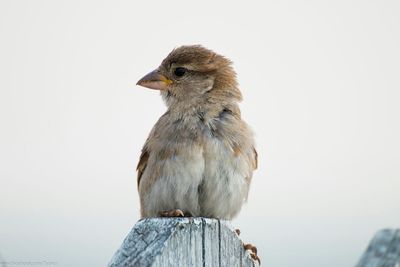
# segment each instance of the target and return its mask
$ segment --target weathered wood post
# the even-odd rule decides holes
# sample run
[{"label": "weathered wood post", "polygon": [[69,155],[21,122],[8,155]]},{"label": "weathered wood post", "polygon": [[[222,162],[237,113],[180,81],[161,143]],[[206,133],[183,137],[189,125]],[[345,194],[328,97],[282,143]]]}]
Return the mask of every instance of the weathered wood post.
[{"label": "weathered wood post", "polygon": [[242,242],[234,231],[226,221],[204,218],[147,218],[139,221],[134,227],[125,239],[109,263],[108,267],[131,266],[145,267],[190,266],[206,266],[215,267],[219,266],[240,267],[258,266],[258,263],[252,260],[248,252],[244,250]]},{"label": "weathered wood post", "polygon": [[364,253],[356,267],[400,267],[400,229],[384,229],[377,232]]}]

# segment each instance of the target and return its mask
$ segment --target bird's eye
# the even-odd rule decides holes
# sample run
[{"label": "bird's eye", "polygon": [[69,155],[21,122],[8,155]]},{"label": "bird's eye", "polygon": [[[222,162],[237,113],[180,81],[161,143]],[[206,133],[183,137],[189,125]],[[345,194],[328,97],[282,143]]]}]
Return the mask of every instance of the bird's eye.
[{"label": "bird's eye", "polygon": [[174,70],[174,74],[178,77],[182,77],[186,72],[186,69],[182,67],[178,67]]}]

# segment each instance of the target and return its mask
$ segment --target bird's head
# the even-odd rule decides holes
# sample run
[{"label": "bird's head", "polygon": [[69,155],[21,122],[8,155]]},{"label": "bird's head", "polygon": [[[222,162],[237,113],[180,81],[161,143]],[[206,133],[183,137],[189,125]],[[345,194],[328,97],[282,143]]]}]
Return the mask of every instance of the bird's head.
[{"label": "bird's head", "polygon": [[182,46],[173,50],[162,62],[159,67],[139,80],[137,84],[149,88],[159,90],[168,104],[185,101],[193,102],[207,99],[241,101],[241,93],[237,87],[236,74],[231,66],[232,62],[228,59],[218,54],[199,45],[192,46]]}]

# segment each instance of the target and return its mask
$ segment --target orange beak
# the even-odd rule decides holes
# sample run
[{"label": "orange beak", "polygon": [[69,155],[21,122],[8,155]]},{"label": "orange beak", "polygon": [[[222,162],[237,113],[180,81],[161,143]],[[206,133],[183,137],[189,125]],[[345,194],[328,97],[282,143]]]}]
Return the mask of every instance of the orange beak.
[{"label": "orange beak", "polygon": [[154,70],[146,75],[137,82],[137,86],[138,85],[148,88],[158,90],[167,90],[172,83],[172,80],[168,79],[168,78],[161,74],[160,74],[158,70]]}]

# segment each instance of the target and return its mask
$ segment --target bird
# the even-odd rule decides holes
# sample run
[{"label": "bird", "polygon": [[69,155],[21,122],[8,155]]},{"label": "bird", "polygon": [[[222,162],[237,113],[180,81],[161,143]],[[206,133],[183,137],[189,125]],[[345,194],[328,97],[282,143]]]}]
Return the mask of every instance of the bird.
[{"label": "bird", "polygon": [[179,209],[183,214],[231,220],[236,216],[247,199],[253,173],[257,166],[257,155],[252,131],[242,118],[238,104],[243,99],[236,78],[236,74],[229,59],[199,45],[177,47],[164,59],[159,67],[139,80],[137,84],[147,88],[159,90],[168,108],[152,129],[143,147],[137,169],[138,173],[137,180],[142,217],[156,217],[166,212],[172,214]]},{"label": "bird", "polygon": [[[243,205],[247,200],[254,169],[257,169],[258,156],[255,146],[254,135],[248,124],[242,118],[239,103],[242,99],[232,61],[221,55],[200,45],[185,45],[173,49],[162,62],[160,66],[146,75],[138,81],[137,85],[159,91],[167,107],[167,111],[161,116],[152,129],[142,149],[137,169],[137,183],[140,200],[141,217],[179,217],[184,216],[205,217],[230,220],[237,216]],[[245,247],[253,252],[255,259],[259,260],[254,246],[247,244]]]}]

